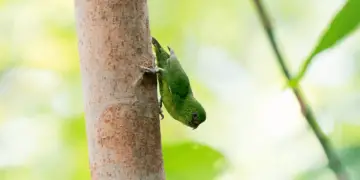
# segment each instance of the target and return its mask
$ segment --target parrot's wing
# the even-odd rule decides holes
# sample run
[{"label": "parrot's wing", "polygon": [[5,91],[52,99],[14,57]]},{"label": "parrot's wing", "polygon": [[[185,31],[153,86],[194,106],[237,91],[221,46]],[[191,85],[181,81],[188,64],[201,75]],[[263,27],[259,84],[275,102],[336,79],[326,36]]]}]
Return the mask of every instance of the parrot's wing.
[{"label": "parrot's wing", "polygon": [[169,87],[169,89],[171,93],[174,97],[178,97],[182,99],[186,98],[186,97],[190,92],[191,94],[189,79],[185,72],[182,68],[179,61],[175,58],[174,57],[170,57],[167,61],[167,70],[166,77]]}]

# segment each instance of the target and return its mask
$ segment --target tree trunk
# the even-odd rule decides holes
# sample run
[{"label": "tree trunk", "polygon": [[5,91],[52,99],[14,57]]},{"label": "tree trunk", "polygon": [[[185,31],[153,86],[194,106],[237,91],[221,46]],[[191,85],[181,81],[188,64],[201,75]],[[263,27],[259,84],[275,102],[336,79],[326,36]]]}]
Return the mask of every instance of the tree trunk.
[{"label": "tree trunk", "polygon": [[139,65],[150,67],[154,65],[149,27],[147,4],[146,0],[75,0],[75,7],[77,30],[79,41],[79,49],[84,97],[86,126],[90,167],[92,180],[164,180],[164,174],[161,146],[160,125],[155,76],[146,75],[140,80],[142,76]]}]

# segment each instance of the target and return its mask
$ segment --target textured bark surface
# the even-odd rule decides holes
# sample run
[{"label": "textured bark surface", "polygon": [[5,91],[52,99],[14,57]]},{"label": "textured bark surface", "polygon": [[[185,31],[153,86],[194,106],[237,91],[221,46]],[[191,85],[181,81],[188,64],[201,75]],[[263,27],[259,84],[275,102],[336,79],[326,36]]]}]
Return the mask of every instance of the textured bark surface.
[{"label": "textured bark surface", "polygon": [[81,68],[85,106],[86,124],[89,153],[89,160],[92,180],[160,180],[164,179],[160,132],[156,86],[156,76],[144,76],[142,80],[136,83],[142,73],[138,66],[153,66],[153,56],[151,50],[149,24],[146,0],[75,0],[75,9]]}]

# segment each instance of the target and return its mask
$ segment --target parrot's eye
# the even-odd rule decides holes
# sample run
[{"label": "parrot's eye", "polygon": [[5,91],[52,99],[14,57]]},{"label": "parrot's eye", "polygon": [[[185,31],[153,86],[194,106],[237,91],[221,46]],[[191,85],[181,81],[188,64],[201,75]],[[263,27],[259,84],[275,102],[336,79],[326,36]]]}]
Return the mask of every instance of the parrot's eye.
[{"label": "parrot's eye", "polygon": [[198,113],[194,112],[196,113],[192,113],[192,118],[191,122],[190,122],[194,129],[196,129],[198,125],[199,126],[201,123],[198,119]]},{"label": "parrot's eye", "polygon": [[197,120],[198,116],[198,114],[197,113],[193,113],[192,115],[192,119],[195,120]]},{"label": "parrot's eye", "polygon": [[193,113],[192,116],[192,121],[195,125],[199,125],[200,123],[200,121],[198,119],[198,114],[197,113]]}]

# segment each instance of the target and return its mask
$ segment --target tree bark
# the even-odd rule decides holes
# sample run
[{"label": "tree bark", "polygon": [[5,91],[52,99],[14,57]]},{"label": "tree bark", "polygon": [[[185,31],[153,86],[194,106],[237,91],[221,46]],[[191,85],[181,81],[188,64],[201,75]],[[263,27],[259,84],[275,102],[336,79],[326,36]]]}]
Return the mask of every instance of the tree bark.
[{"label": "tree bark", "polygon": [[154,65],[151,43],[147,5],[147,0],[75,0],[75,7],[77,31],[79,42],[79,49],[84,98],[86,126],[89,155],[89,161],[92,180],[161,180],[165,179],[164,175],[161,145],[160,125],[156,86],[156,77],[148,75],[143,76],[139,66],[145,66],[150,67]]}]

